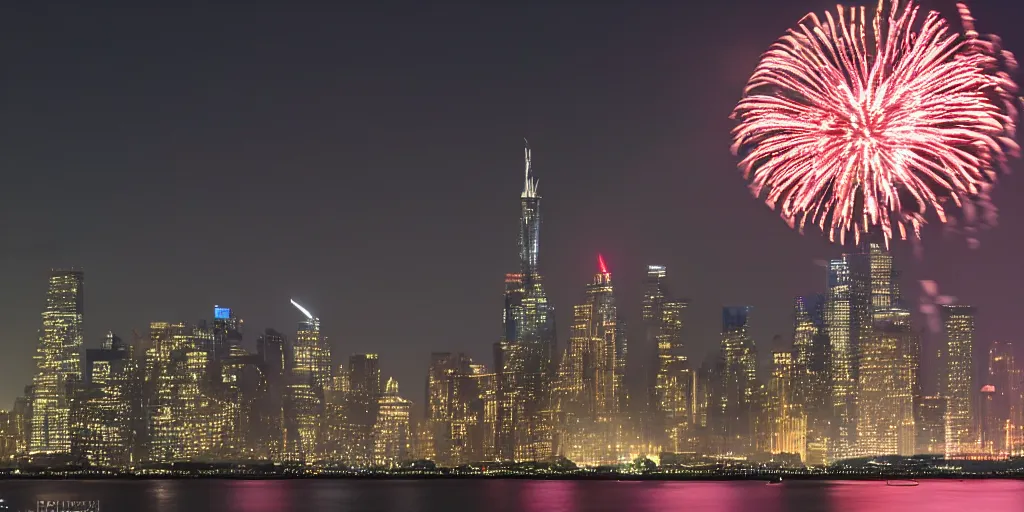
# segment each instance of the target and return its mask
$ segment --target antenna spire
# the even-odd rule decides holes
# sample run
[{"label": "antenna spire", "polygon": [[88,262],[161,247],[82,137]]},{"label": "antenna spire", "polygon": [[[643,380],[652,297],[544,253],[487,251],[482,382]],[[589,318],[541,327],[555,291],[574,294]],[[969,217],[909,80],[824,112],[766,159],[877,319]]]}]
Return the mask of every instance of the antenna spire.
[{"label": "antenna spire", "polygon": [[524,151],[525,157],[525,179],[524,188],[522,194],[522,198],[536,198],[537,196],[538,181],[532,175],[531,150],[528,143],[528,139],[524,138],[525,147]]}]

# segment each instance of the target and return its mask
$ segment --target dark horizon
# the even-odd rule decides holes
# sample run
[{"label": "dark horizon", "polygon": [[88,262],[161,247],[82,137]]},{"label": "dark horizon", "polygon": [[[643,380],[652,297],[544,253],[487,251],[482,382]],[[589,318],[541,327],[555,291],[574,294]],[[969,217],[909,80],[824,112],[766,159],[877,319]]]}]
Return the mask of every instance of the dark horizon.
[{"label": "dark horizon", "polygon": [[[128,341],[132,328],[144,334],[150,322],[210,319],[214,304],[232,308],[245,322],[247,349],[267,326],[292,336],[301,317],[287,302],[293,297],[320,317],[337,365],[354,353],[379,352],[383,377],[397,377],[404,395],[419,404],[430,351],[462,351],[491,367],[491,345],[500,338],[503,277],[517,269],[518,206],[522,180],[522,138],[529,138],[543,203],[539,266],[557,313],[559,351],[565,346],[572,305],[581,302],[602,253],[613,276],[619,307],[630,325],[630,349],[639,348],[641,284],[646,264],[666,264],[673,293],[690,300],[685,337],[690,357],[698,362],[718,345],[722,305],[753,305],[752,332],[764,360],[774,334],[792,337],[792,298],[824,290],[825,270],[816,264],[844,252],[816,231],[800,236],[748,193],[729,149],[730,112],[761,52],[806,12],[832,9],[832,3],[801,1],[783,5],[738,0],[696,5],[606,3],[588,8],[527,2],[514,7],[424,6],[336,8],[309,5],[142,9],[107,3],[86,8],[35,4],[20,6],[0,21],[8,79],[3,81],[2,165],[11,170],[0,203],[4,228],[0,304],[7,320],[8,369],[0,377],[0,407],[6,408],[31,380],[49,267],[77,266],[85,270],[85,347],[97,347],[108,328]],[[931,225],[924,232],[922,259],[915,258],[907,242],[897,242],[894,252],[908,304],[917,305],[920,279],[937,280],[942,291],[978,308],[975,365],[993,340],[1017,341],[1015,283],[1021,280],[1023,206],[1011,198],[1022,188],[1017,161],[1018,173],[1003,178],[993,193],[1001,224],[982,236],[979,250]],[[1007,47],[1024,53],[1024,7],[1008,0],[972,4],[980,31],[1000,34]],[[922,3],[949,12],[954,1]]]}]

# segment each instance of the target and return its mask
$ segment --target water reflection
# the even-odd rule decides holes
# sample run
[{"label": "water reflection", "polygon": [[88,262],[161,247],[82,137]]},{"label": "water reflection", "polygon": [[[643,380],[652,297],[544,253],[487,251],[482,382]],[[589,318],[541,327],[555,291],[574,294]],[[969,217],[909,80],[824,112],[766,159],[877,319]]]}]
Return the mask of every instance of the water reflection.
[{"label": "water reflection", "polygon": [[917,487],[891,487],[883,481],[855,482],[787,481],[779,485],[767,485],[763,482],[648,482],[487,480],[278,480],[256,481],[209,480],[83,481],[0,480],[0,495],[21,510],[34,509],[36,499],[66,500],[75,499],[101,500],[103,512],[278,512],[320,510],[407,512],[589,512],[594,511],[635,512],[914,512],[918,510],[958,512],[1024,512],[1024,481],[1004,480],[954,481],[950,480],[922,481]]},{"label": "water reflection", "polygon": [[223,510],[230,512],[276,512],[288,509],[291,499],[291,481],[265,481],[253,480],[251,481],[230,481],[225,483],[228,487],[226,494],[227,502]]},{"label": "water reflection", "polygon": [[525,512],[571,512],[576,510],[575,495],[575,487],[579,482],[562,480],[554,481],[526,481],[520,482],[520,497],[521,509]]},{"label": "water reflection", "polygon": [[174,481],[166,480],[156,480],[148,482],[145,494],[148,496],[149,507],[148,509],[154,512],[171,512],[175,510],[174,492],[176,488]]},{"label": "water reflection", "polygon": [[750,482],[674,482],[654,483],[651,492],[644,493],[647,498],[639,501],[646,504],[646,510],[657,511],[683,509],[696,512],[703,511],[740,512],[755,510],[762,512],[778,512],[782,491],[779,486],[767,486],[764,482],[752,481]]},{"label": "water reflection", "polygon": [[888,486],[883,482],[836,482],[828,485],[829,512],[905,512],[917,510],[964,512],[968,511],[987,512],[1017,511],[1024,510],[1024,482],[1011,480],[956,481],[952,480],[925,480],[915,487]]}]

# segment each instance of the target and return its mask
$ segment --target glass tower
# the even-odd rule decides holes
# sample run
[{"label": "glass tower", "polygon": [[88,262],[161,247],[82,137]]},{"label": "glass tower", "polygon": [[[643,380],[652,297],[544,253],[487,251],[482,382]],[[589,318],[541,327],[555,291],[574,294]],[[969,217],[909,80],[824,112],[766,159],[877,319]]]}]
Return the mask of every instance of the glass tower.
[{"label": "glass tower", "polygon": [[36,371],[33,381],[32,410],[32,424],[29,448],[29,454],[52,454],[69,453],[71,449],[69,386],[81,380],[80,356],[83,340],[83,272],[75,270],[53,270],[50,275],[46,306],[42,314],[42,327],[35,357]]},{"label": "glass tower", "polygon": [[942,390],[947,400],[945,419],[945,456],[954,457],[972,453],[978,448],[974,425],[975,415],[974,397],[978,389],[974,382],[973,352],[975,329],[975,310],[972,306],[962,305],[943,305],[941,310],[946,341],[943,353],[945,366]]},{"label": "glass tower", "polygon": [[717,404],[721,414],[727,451],[734,453],[745,453],[752,440],[752,407],[756,385],[757,358],[754,342],[749,333],[749,318],[752,306],[723,307],[722,320],[721,351],[723,392],[720,396],[721,403]]},{"label": "glass tower", "polygon": [[533,174],[530,150],[528,146],[525,150],[525,183],[520,199],[521,213],[518,243],[520,264],[519,273],[507,275],[503,317],[504,334],[496,353],[496,368],[499,387],[497,400],[498,416],[496,439],[498,457],[507,460],[539,460],[551,456],[553,448],[553,413],[549,399],[554,375],[555,327],[554,308],[548,301],[538,269],[539,239],[541,222],[540,199],[537,190],[538,183]]}]

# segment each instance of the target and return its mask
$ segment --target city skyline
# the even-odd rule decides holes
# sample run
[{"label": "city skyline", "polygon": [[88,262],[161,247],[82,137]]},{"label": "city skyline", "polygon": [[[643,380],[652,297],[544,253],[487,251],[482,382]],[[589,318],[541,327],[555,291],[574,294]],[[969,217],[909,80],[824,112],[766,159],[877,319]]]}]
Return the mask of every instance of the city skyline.
[{"label": "city skyline", "polygon": [[[19,187],[6,187],[2,216],[7,220],[0,301],[10,323],[4,337],[14,360],[28,362],[35,348],[47,268],[78,265],[87,272],[84,347],[97,348],[108,329],[128,338],[132,328],[145,332],[150,321],[192,321],[209,316],[213,304],[228,305],[246,320],[248,346],[266,326],[289,333],[297,314],[284,302],[293,296],[324,320],[323,330],[337,354],[380,352],[386,375],[419,375],[430,350],[464,351],[485,362],[501,329],[492,322],[500,305],[504,274],[515,268],[516,201],[510,197],[521,185],[520,136],[530,138],[545,200],[543,269],[547,294],[557,310],[560,349],[599,252],[616,276],[616,294],[632,340],[642,340],[640,308],[646,265],[667,265],[674,293],[689,299],[687,353],[696,360],[716,348],[721,305],[751,304],[754,343],[764,347],[776,333],[787,337],[792,297],[818,291],[824,279],[813,261],[837,258],[843,249],[787,231],[767,209],[749,202],[727,150],[728,112],[756,58],[782,27],[812,8],[807,5],[750,7],[758,22],[739,20],[722,29],[682,31],[674,24],[735,5],[722,4],[694,13],[671,7],[623,11],[610,7],[585,13],[591,24],[575,22],[576,10],[553,7],[492,22],[486,9],[459,13],[457,20],[494,23],[495,35],[469,33],[497,49],[491,59],[456,77],[494,71],[494,92],[474,97],[448,79],[428,80],[423,93],[395,87],[382,103],[402,112],[360,131],[372,113],[333,96],[365,97],[377,86],[426,75],[399,44],[348,57],[359,70],[390,61],[381,80],[316,90],[310,103],[294,100],[304,88],[293,84],[265,90],[268,96],[293,98],[276,109],[266,99],[237,96],[231,81],[251,76],[262,61],[233,60],[239,48],[212,45],[213,60],[237,62],[237,67],[218,70],[188,67],[177,57],[168,68],[107,77],[82,70],[71,78],[83,88],[50,99],[53,52],[36,38],[50,35],[58,47],[95,27],[74,23],[66,36],[26,12],[10,35],[33,50],[12,58],[12,72],[26,80],[12,85],[8,112],[6,165],[31,173]],[[1003,200],[1001,226],[982,235],[980,250],[970,252],[958,237],[928,236],[922,260],[915,260],[905,243],[894,247],[908,297],[916,301],[916,280],[935,279],[943,291],[979,308],[977,353],[995,339],[1015,341],[1013,282],[1020,280],[1015,232],[1024,216],[1015,202]],[[272,12],[247,15],[290,55],[316,55],[314,43],[335,33],[336,27],[316,23],[309,39],[282,40],[280,28],[309,21],[297,14],[271,24]],[[142,36],[139,45],[161,56],[201,54],[215,32],[200,22],[195,41],[182,47]],[[977,5],[975,14],[1016,48],[1012,20],[1019,6]],[[130,68],[141,55],[127,49],[104,57],[83,47],[71,55],[102,67]],[[0,399],[9,404],[32,377],[29,365],[20,363],[0,377]],[[430,39],[435,53],[455,52],[440,68],[456,71],[472,53],[457,39]],[[176,117],[168,112],[185,102],[157,83],[178,74],[199,102]],[[120,30],[134,36],[154,20],[140,14],[120,14]],[[689,53],[705,37],[737,38],[708,57]],[[714,68],[705,85],[694,85],[679,70],[705,62]],[[291,65],[271,59],[280,73],[323,70],[310,56]],[[513,37],[524,18],[541,36],[529,44]],[[246,45],[261,42],[260,28],[231,27]],[[113,98],[134,78],[142,87],[141,100]],[[254,133],[243,128],[249,107],[269,121]],[[1020,190],[1019,175],[1006,177],[996,195],[1005,198]],[[599,58],[578,60],[590,43],[572,41],[608,41]],[[399,379],[404,394],[419,403],[423,383]],[[410,313],[409,322],[389,322],[378,313],[394,307]],[[524,63],[525,47],[557,49]],[[202,106],[225,105],[205,126]],[[116,120],[89,130],[100,111]],[[442,313],[453,310],[464,312],[457,328]],[[485,131],[473,109],[494,117]],[[382,13],[363,12],[358,20],[386,20]],[[307,147],[285,132],[295,129],[311,142]],[[316,114],[318,101],[329,102],[328,113]],[[573,74],[551,70],[574,62]],[[625,13],[632,22],[622,27],[613,22]],[[410,41],[426,29],[408,26]],[[530,88],[559,78],[563,85]],[[514,92],[498,87],[511,76]],[[33,111],[45,99],[53,111]],[[149,101],[169,97],[167,109]],[[432,121],[454,112],[455,122]],[[391,125],[410,126],[392,135]]]},{"label": "city skyline", "polygon": [[[822,465],[855,456],[915,455],[920,447],[948,458],[1005,458],[1024,449],[1020,419],[1024,404],[1024,385],[1010,342],[990,343],[988,365],[978,365],[977,308],[945,300],[935,313],[941,326],[936,390],[922,382],[928,354],[905,298],[901,266],[877,237],[824,264],[825,287],[792,300],[792,336],[775,335],[770,342],[758,344],[751,333],[753,306],[722,305],[719,350],[702,359],[687,356],[687,300],[674,296],[667,266],[648,264],[642,307],[644,338],[631,346],[610,269],[601,254],[584,302],[573,307],[573,320],[560,358],[557,353],[557,329],[540,265],[542,202],[528,144],[524,153],[525,179],[520,197],[519,268],[506,274],[501,338],[493,343],[492,367],[465,354],[431,350],[422,409],[413,414],[413,402],[400,395],[396,375],[383,379],[379,353],[350,354],[345,365],[321,330],[321,318],[292,298],[289,303],[301,316],[293,339],[268,326],[252,351],[244,346],[244,320],[224,305],[214,305],[212,322],[151,322],[147,334],[133,333],[128,343],[108,330],[100,349],[85,349],[83,369],[84,273],[80,270],[51,270],[32,383],[4,415],[2,456],[39,461],[81,460],[100,467],[136,467],[180,461],[264,460],[299,463],[308,468],[393,468],[413,460],[432,460],[449,467],[479,461],[549,462],[558,456],[586,466],[622,464],[638,456],[723,457],[783,464]],[[766,373],[758,361],[765,352],[772,364]],[[931,395],[945,411],[938,422]],[[630,392],[629,378],[644,385]]]},{"label": "city skyline", "polygon": [[[637,327],[629,326],[629,322],[622,322],[627,326],[628,338],[632,338],[630,345],[635,355],[626,359],[630,369],[627,388],[634,399],[642,397],[649,392],[645,387],[649,385],[647,379],[658,372],[657,363],[648,360],[656,351],[651,339],[647,338],[644,332],[644,322],[641,318]],[[686,299],[671,298],[685,302],[683,317],[686,326],[681,335],[682,356],[694,364],[698,364],[710,357],[716,357],[718,349],[718,337],[723,331],[716,333],[712,345],[702,353],[692,345],[699,345],[701,340],[691,335],[694,323],[698,325],[709,323],[707,318],[693,318],[693,311],[686,311],[692,302],[699,303],[699,298],[695,301],[687,295]],[[791,331],[774,332],[771,338],[751,336],[754,346],[763,348],[756,353],[758,372],[769,373],[773,365],[772,346],[774,339],[780,337],[793,341],[795,334]],[[942,333],[929,332],[924,327],[927,323],[913,301],[903,303],[915,319],[914,324],[917,333],[925,339],[932,339],[926,351],[933,351],[941,348],[936,344],[941,343]],[[468,350],[458,347],[441,346],[443,347],[423,347],[422,351],[409,354],[409,359],[426,361],[430,353],[439,351],[464,352],[474,357],[479,361],[488,361],[489,354],[480,347],[473,347]],[[656,270],[661,276],[660,282],[663,287],[667,286],[674,291],[678,281],[682,281],[670,266],[648,264],[644,270],[648,273],[642,278],[641,285],[646,286],[652,270]],[[249,318],[249,325],[238,330],[242,333],[248,333],[241,338],[243,348],[254,352],[263,329],[281,329],[281,326],[261,326]],[[233,314],[244,314],[236,308],[231,308],[229,304],[216,304],[207,308],[211,315],[188,319],[171,319],[153,320],[149,322],[165,321],[173,323],[178,322],[192,323],[197,322],[217,322],[219,311],[226,310]],[[570,326],[557,333],[556,351],[553,355],[556,363],[561,361],[572,335],[573,316],[579,315],[570,309],[569,318],[563,320],[562,325]],[[765,328],[760,323],[780,323],[778,318],[762,318],[754,306],[742,306],[746,309],[743,314],[745,321],[750,323],[745,329],[766,332]],[[531,168],[531,156],[527,142],[526,165],[528,170],[526,174],[526,184],[523,188],[522,198],[541,198],[536,189],[536,175]],[[535,249],[525,252],[520,251],[520,261],[523,266],[528,265],[536,271],[537,265],[537,238],[535,234],[525,237]],[[83,342],[79,341],[79,351],[83,356],[86,348],[96,349],[106,342],[109,334],[115,332],[122,336],[130,336],[132,332],[115,331],[114,329],[103,328],[104,336],[93,344],[87,339]],[[295,311],[297,308],[300,325],[307,316],[310,322],[314,322],[319,333],[321,318],[314,318],[308,310],[293,299],[289,299],[291,304],[281,309]],[[345,347],[334,342],[329,334],[324,334],[328,352],[327,357],[330,358],[330,352],[337,352],[342,361],[347,355],[367,352],[380,353],[380,350],[358,351],[345,352]],[[989,341],[979,340],[973,344],[974,357],[980,360],[987,356],[990,344],[1013,340],[998,339]],[[611,271],[602,254],[598,252],[591,275],[603,276],[610,281]],[[821,261],[815,261],[813,265],[808,265],[808,271],[818,273],[824,283],[830,280],[828,265]],[[647,306],[642,302],[624,304],[618,307],[633,314],[628,316],[642,316],[641,309]],[[902,285],[904,290],[911,287],[910,297],[915,295],[913,283],[902,282],[902,272],[896,272],[892,278],[892,282],[897,288]],[[406,380],[412,382],[413,386],[406,385],[405,389],[416,389],[408,396],[421,396],[422,394],[415,386],[417,379],[408,377],[416,375],[406,375]],[[937,380],[926,380],[928,389],[934,391],[941,383]],[[83,286],[79,281],[79,302],[84,298],[88,285]],[[144,337],[146,329],[150,328],[149,324],[132,329]],[[822,294],[824,287],[807,291],[806,295]],[[76,272],[80,281],[84,270],[73,266],[71,272]],[[736,308],[727,303],[717,306],[723,311]],[[981,366],[975,365],[976,379],[985,369]],[[426,406],[413,399],[414,411]],[[80,317],[76,328],[81,332],[83,324],[88,325],[88,321],[83,322]],[[893,256],[887,256],[889,262],[885,268],[893,267]],[[393,372],[385,374],[397,378],[404,375]],[[927,365],[936,361],[928,357],[922,364]],[[485,349],[492,349],[496,341],[491,341]],[[520,232],[520,238],[524,238],[523,234],[532,232],[528,229]],[[844,259],[832,260],[832,266]],[[616,316],[625,319],[626,315],[615,313]],[[12,395],[17,396],[21,394],[21,388]],[[792,311],[786,321],[792,322]],[[800,299],[799,295],[787,299]],[[555,312],[560,316],[567,316],[561,312]],[[337,366],[339,359],[335,359],[333,364]],[[544,224],[550,221],[535,221]],[[497,340],[502,339],[503,335],[498,335]],[[623,279],[617,278],[616,284]],[[852,249],[846,248],[843,253]],[[577,292],[570,295],[581,295]],[[622,271],[615,274],[620,276]],[[332,322],[328,318],[328,325]]]}]

